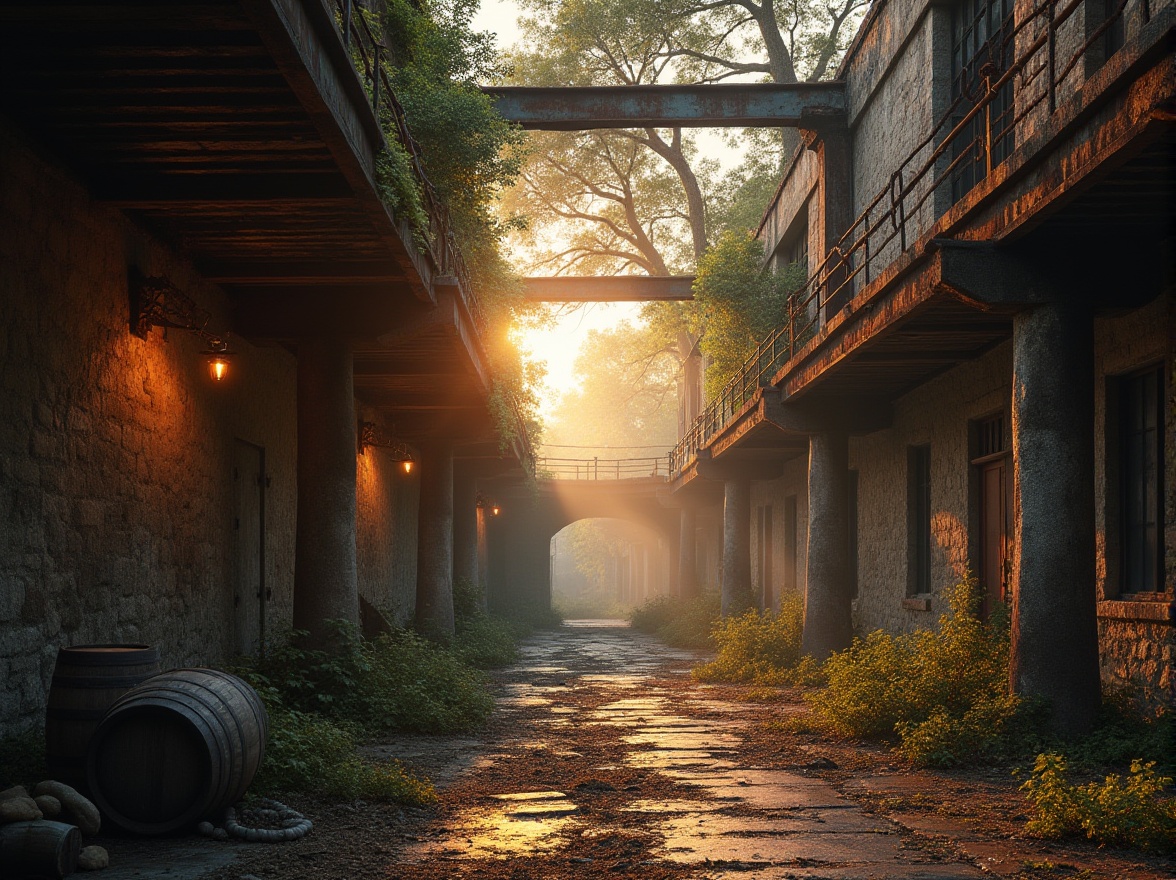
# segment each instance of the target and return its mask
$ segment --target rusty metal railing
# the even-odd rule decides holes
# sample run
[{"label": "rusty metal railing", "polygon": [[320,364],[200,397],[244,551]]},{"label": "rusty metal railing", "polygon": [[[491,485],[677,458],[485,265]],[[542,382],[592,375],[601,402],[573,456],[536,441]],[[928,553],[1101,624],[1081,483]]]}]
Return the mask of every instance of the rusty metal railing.
[{"label": "rusty metal railing", "polygon": [[[904,254],[931,222],[913,228],[913,218],[971,162],[982,165],[981,181],[995,170],[993,147],[1018,130],[1044,101],[1050,114],[1057,108],[1057,94],[1080,62],[1117,22],[1123,22],[1131,5],[1143,23],[1151,19],[1149,0],[1120,0],[1101,25],[1093,29],[1067,58],[1058,58],[1059,31],[1083,6],[1084,0],[1041,0],[1018,22],[1013,14],[1001,26],[986,59],[924,139],[904,158],[881,189],[819,263],[804,285],[789,297],[786,322],[761,343],[708,406],[670,454],[671,476],[676,476],[762,387],[769,385],[817,330],[823,312],[838,304],[851,309],[853,294]],[[1011,86],[1013,93],[1013,113],[1004,128],[994,126],[993,102]],[[1076,22],[1085,31],[1083,19]]]},{"label": "rusty metal railing", "polygon": [[[438,275],[456,277],[463,304],[480,334],[484,335],[489,331],[485,314],[476,296],[467,266],[456,241],[449,212],[426,173],[422,149],[409,130],[405,113],[393,90],[385,64],[389,61],[389,51],[373,31],[368,16],[372,14],[363,4],[352,0],[334,0],[335,21],[383,131],[394,136],[408,154],[412,170],[418,184],[429,225],[428,230],[420,230],[428,257]],[[509,405],[517,425],[523,468],[533,472],[535,457],[526,428],[526,420],[516,396],[508,393]]]},{"label": "rusty metal railing", "polygon": [[670,475],[670,459],[668,455],[655,457],[620,459],[603,459],[599,458],[581,459],[539,457],[536,463],[536,475],[539,479],[590,480],[612,480],[646,478],[668,479]]},{"label": "rusty metal railing", "polygon": [[380,125],[386,134],[391,133],[407,151],[419,187],[429,226],[427,230],[419,230],[428,256],[438,275],[456,277],[464,304],[480,332],[486,332],[486,319],[474,293],[468,269],[456,242],[449,213],[426,174],[421,147],[409,131],[404,111],[394,92],[385,66],[389,59],[389,51],[373,31],[368,19],[369,12],[363,5],[352,0],[334,0],[336,23],[366,91]]}]

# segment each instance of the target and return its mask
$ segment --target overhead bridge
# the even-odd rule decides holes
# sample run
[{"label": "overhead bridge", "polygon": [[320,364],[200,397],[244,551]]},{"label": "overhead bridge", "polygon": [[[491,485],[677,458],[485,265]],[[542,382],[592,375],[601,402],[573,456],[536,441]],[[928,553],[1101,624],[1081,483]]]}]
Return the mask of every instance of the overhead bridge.
[{"label": "overhead bridge", "polygon": [[692,286],[695,276],[687,275],[663,276],[619,275],[615,276],[570,276],[532,277],[524,279],[526,299],[531,301],[563,303],[578,302],[620,302],[687,301],[693,299]]},{"label": "overhead bridge", "polygon": [[740,84],[599,86],[595,87],[487,87],[484,91],[495,99],[496,112],[526,129],[566,131],[615,128],[672,127],[789,127],[814,128],[844,119],[846,108],[844,82],[784,84],[766,83]]}]

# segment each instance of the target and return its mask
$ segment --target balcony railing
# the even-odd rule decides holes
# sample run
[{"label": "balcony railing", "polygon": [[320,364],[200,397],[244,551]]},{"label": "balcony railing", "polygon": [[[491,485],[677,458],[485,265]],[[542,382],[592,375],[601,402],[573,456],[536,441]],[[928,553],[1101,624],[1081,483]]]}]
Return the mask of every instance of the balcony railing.
[{"label": "balcony railing", "polygon": [[464,305],[481,333],[486,331],[485,316],[474,294],[467,266],[457,245],[448,211],[425,172],[422,149],[409,130],[404,111],[392,88],[385,65],[389,57],[389,51],[373,31],[368,19],[369,13],[362,4],[348,0],[333,0],[336,12],[335,19],[346,47],[349,51],[382,129],[396,138],[407,152],[420,190],[429,228],[421,231],[428,257],[438,275],[457,277]]},{"label": "balcony railing", "polygon": [[540,479],[573,480],[610,480],[651,478],[668,479],[670,474],[670,456],[622,459],[577,459],[540,457],[536,464],[536,476]]},{"label": "balcony railing", "polygon": [[[948,187],[964,163],[977,163],[980,181],[993,172],[994,147],[1016,131],[1043,103],[1052,114],[1066,81],[1092,49],[1103,44],[1109,30],[1123,25],[1129,5],[1145,24],[1151,17],[1149,0],[1120,0],[1103,22],[1066,51],[1059,49],[1059,32],[1083,8],[1084,0],[1040,0],[1020,21],[1005,21],[988,56],[994,60],[975,69],[974,77],[921,142],[904,159],[803,285],[789,297],[786,322],[758,346],[670,453],[671,475],[676,476],[762,387],[768,387],[818,329],[821,315],[831,303],[851,303],[854,292],[867,284],[909,248],[930,223],[915,224],[915,218],[942,188]],[[993,104],[1010,83],[1014,88],[1014,107],[1006,125],[998,128]],[[1077,16],[1073,25],[1086,34],[1085,17]]]}]

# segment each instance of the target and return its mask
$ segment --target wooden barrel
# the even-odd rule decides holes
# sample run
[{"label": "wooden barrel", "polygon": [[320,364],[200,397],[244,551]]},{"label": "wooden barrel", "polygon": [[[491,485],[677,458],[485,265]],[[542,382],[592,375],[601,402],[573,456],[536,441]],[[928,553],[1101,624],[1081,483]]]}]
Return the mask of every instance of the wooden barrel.
[{"label": "wooden barrel", "polygon": [[51,778],[84,789],[86,782],[86,754],[91,735],[109,708],[120,696],[160,671],[158,649],[146,645],[127,644],[123,645],[87,645],[59,648],[47,702],[45,731],[47,768]]},{"label": "wooden barrel", "polygon": [[4,877],[47,877],[59,880],[75,872],[82,844],[79,828],[65,823],[45,820],[16,822],[0,825],[0,865]]},{"label": "wooden barrel", "polygon": [[202,818],[210,818],[241,799],[263,760],[268,718],[258,695],[244,680],[216,669],[177,669],[154,677],[125,694],[110,709],[93,734],[87,758],[87,777],[92,798],[107,819],[126,830],[142,834],[162,834],[188,827]]}]

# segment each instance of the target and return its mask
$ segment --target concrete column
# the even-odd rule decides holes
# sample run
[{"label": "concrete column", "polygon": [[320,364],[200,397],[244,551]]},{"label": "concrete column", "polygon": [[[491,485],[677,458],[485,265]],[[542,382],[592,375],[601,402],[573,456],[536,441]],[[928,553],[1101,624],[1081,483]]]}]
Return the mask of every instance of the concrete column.
[{"label": "concrete column", "polygon": [[454,620],[452,582],[453,560],[453,494],[454,490],[452,444],[447,441],[432,441],[421,445],[419,522],[418,527],[418,562],[415,624],[420,633],[435,641],[448,642],[454,635]]},{"label": "concrete column", "polygon": [[852,597],[848,555],[848,437],[840,432],[810,435],[808,484],[809,506],[809,523],[807,541],[807,570],[802,650],[822,662],[832,653],[848,647],[852,641]]},{"label": "concrete column", "polygon": [[691,507],[682,507],[680,511],[680,531],[678,564],[678,595],[684,599],[693,599],[699,595],[700,589],[697,574],[697,518],[695,509]]},{"label": "concrete column", "polygon": [[330,647],[327,620],[343,620],[359,626],[359,613],[356,547],[356,482],[357,428],[354,398],[352,353],[349,346],[339,340],[301,340],[297,353],[297,515],[293,604],[293,627],[308,632],[311,647]]},{"label": "concrete column", "polygon": [[723,531],[723,546],[721,588],[721,612],[723,616],[737,615],[754,606],[751,581],[750,530],[751,508],[750,479],[743,477],[727,479],[724,484]]},{"label": "concrete column", "polygon": [[[479,573],[477,482],[473,473],[465,469],[455,471],[454,486],[453,531],[453,584],[464,580],[471,587],[480,588]],[[485,611],[485,596],[483,592],[482,605]]]},{"label": "concrete column", "polygon": [[1086,733],[1093,725],[1100,701],[1095,584],[1093,318],[1088,305],[1067,301],[1039,306],[1018,314],[1014,319],[1012,416],[1015,508],[1014,530],[1017,559],[1013,570],[1011,686],[1015,693],[1048,701],[1055,729],[1067,737]]}]

